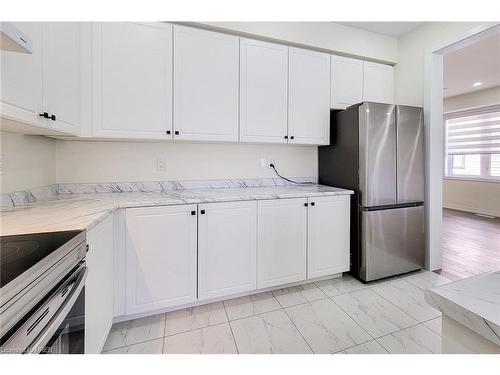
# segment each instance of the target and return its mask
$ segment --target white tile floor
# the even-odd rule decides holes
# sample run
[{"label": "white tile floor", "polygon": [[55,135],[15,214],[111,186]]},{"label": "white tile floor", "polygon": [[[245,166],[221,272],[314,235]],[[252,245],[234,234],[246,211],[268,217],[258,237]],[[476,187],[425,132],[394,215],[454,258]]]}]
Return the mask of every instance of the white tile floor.
[{"label": "white tile floor", "polygon": [[115,324],[112,328],[102,353],[136,354],[215,353],[337,353],[351,354],[374,353],[439,353],[441,349],[441,313],[429,306],[423,298],[423,290],[450,281],[434,273],[424,271],[366,285],[349,276],[283,289],[153,316]]}]

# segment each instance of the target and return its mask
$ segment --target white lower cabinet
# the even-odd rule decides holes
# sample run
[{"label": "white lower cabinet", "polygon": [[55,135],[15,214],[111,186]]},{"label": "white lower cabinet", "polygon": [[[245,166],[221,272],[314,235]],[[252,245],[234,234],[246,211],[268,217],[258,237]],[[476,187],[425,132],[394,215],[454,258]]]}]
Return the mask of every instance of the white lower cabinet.
[{"label": "white lower cabinet", "polygon": [[[253,201],[242,201],[169,206],[130,208],[116,216],[117,236],[115,240],[119,248],[123,238],[124,253],[117,250],[115,262],[115,317],[142,314],[175,308],[179,306],[241,294],[349,271],[349,237],[350,197],[346,195],[328,197],[276,199]],[[103,270],[102,280],[106,280],[112,273],[105,275]],[[110,259],[111,269],[113,259],[111,254]]]},{"label": "white lower cabinet", "polygon": [[106,219],[87,232],[87,241],[89,248],[86,258],[88,273],[85,285],[85,353],[92,354],[100,354],[112,324],[113,316],[113,262],[114,240],[113,215],[109,215]]},{"label": "white lower cabinet", "polygon": [[350,268],[350,259],[349,255],[350,243],[350,195],[341,195],[343,196],[323,197],[319,197],[309,198],[308,221],[308,256],[307,277],[310,279],[348,271]]},{"label": "white lower cabinet", "polygon": [[224,296],[256,289],[256,257],[257,235],[257,203],[253,201],[242,201],[240,202],[230,202],[206,204],[200,204],[198,208],[199,215],[198,222],[198,299],[202,300]]},{"label": "white lower cabinet", "polygon": [[126,231],[125,236],[126,258],[126,311],[127,315],[155,310],[195,302],[197,298],[196,292],[197,266],[197,226],[196,205],[179,205],[175,206],[163,206],[126,209],[125,218]]},{"label": "white lower cabinet", "polygon": [[307,201],[306,197],[298,199],[287,199],[263,200],[258,202],[258,237],[257,260],[257,288],[270,287],[305,280],[306,276]]}]

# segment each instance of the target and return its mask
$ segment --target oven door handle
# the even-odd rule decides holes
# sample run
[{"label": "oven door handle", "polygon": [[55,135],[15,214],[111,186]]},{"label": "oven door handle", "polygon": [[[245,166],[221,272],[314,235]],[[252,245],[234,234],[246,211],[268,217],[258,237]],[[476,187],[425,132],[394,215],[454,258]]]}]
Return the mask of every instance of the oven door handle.
[{"label": "oven door handle", "polygon": [[66,280],[41,306],[5,343],[0,349],[2,353],[40,353],[45,347],[54,334],[63,322],[74,305],[84,286],[87,273],[87,268],[83,263],[79,268],[72,273]]},{"label": "oven door handle", "polygon": [[[66,297],[66,298],[57,311],[56,315],[51,319],[43,330],[37,337],[34,342],[27,347],[26,353],[40,353],[60,326],[72,308],[84,286],[88,271],[87,267],[81,267],[75,272],[71,278],[74,283],[73,287]],[[64,284],[59,290],[63,289],[72,283]],[[73,280],[75,276],[77,280]]]}]

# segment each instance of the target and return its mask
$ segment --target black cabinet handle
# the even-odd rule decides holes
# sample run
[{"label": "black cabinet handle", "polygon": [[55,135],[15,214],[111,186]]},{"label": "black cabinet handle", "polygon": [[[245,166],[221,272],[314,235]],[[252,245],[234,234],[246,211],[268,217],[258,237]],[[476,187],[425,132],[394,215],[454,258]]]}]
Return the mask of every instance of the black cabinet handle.
[{"label": "black cabinet handle", "polygon": [[284,139],[288,139],[288,135],[286,135],[285,134]]},{"label": "black cabinet handle", "polygon": [[203,215],[205,214],[205,210],[203,209],[199,212]]},{"label": "black cabinet handle", "polygon": [[315,206],[315,202],[311,202],[311,206]]},{"label": "black cabinet handle", "polygon": [[196,215],[196,211],[192,210],[194,211],[191,211],[191,214],[192,216]]},{"label": "black cabinet handle", "polygon": [[304,206],[307,207],[308,207],[308,203],[304,203]]},{"label": "black cabinet handle", "polygon": [[50,120],[56,121],[56,116],[54,115],[50,115],[46,112],[42,112],[44,113],[41,113],[38,115],[47,119],[52,119]]},{"label": "black cabinet handle", "polygon": [[179,131],[174,131],[174,135],[179,135]]},{"label": "black cabinet handle", "polygon": [[293,141],[294,137],[293,135],[289,137],[291,138],[289,139],[292,139]]},{"label": "black cabinet handle", "polygon": [[171,133],[170,129],[169,131],[168,129],[166,132],[167,135],[170,135]]}]

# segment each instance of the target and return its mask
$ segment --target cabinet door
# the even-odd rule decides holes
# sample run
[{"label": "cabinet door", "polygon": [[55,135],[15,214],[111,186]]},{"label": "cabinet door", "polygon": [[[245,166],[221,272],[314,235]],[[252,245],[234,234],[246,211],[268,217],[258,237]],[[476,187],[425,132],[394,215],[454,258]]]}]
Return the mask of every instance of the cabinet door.
[{"label": "cabinet door", "polygon": [[231,141],[238,141],[239,43],[239,38],[234,36],[186,27],[175,25],[174,30],[174,120],[175,134],[174,139],[185,140]]},{"label": "cabinet door", "polygon": [[151,139],[172,139],[172,25],[161,23],[144,24],[109,22],[93,25],[93,105],[93,135],[99,137]]},{"label": "cabinet door", "polygon": [[257,205],[255,201],[236,202],[205,204],[199,204],[198,273],[198,299],[209,299],[256,289],[256,257],[257,235]]},{"label": "cabinet door", "polygon": [[309,198],[308,221],[308,278],[314,278],[349,271],[350,257],[350,196],[345,196]]},{"label": "cabinet door", "polygon": [[332,55],[331,58],[331,108],[338,109],[344,109],[351,105],[362,102],[363,98],[363,61],[349,58]]},{"label": "cabinet door", "polygon": [[240,43],[240,142],[256,142],[287,143],[287,112],[288,78],[288,47],[259,41],[241,38]]},{"label": "cabinet door", "polygon": [[6,51],[1,51],[1,69],[0,112],[2,117],[11,120],[15,120],[39,126],[43,126],[43,119],[39,115],[41,109],[42,87],[42,65],[41,61],[42,53],[41,49],[42,31],[41,23],[21,22],[15,22],[13,25],[32,39],[33,45],[33,53],[31,54]]},{"label": "cabinet door", "polygon": [[364,76],[363,80],[364,84],[363,93],[363,100],[366,101],[393,104],[394,100],[393,67],[388,65],[369,62],[364,62]]},{"label": "cabinet door", "polygon": [[81,88],[80,81],[80,22],[50,22],[43,24],[43,104],[43,111],[55,116],[56,120],[46,120],[47,127],[75,135],[79,133],[81,118],[80,92]]},{"label": "cabinet door", "polygon": [[126,228],[126,313],[131,314],[155,310],[171,306],[180,305],[196,301],[197,239],[197,222],[196,215],[192,215],[192,211],[196,212],[196,205],[181,205],[177,206],[164,206],[126,209]]},{"label": "cabinet door", "polygon": [[258,202],[258,238],[257,261],[257,288],[263,288],[305,280],[306,276],[306,259],[307,199],[295,199],[264,200]]},{"label": "cabinet door", "polygon": [[87,241],[89,248],[86,258],[88,273],[85,285],[85,353],[95,354],[99,354],[103,347],[108,334],[112,325],[113,315],[113,258],[114,244],[113,215],[109,215],[106,219],[90,230],[87,234]]},{"label": "cabinet door", "polygon": [[288,127],[289,143],[304,144],[329,144],[330,113],[330,56],[323,53],[295,48],[289,48],[289,86]]}]

